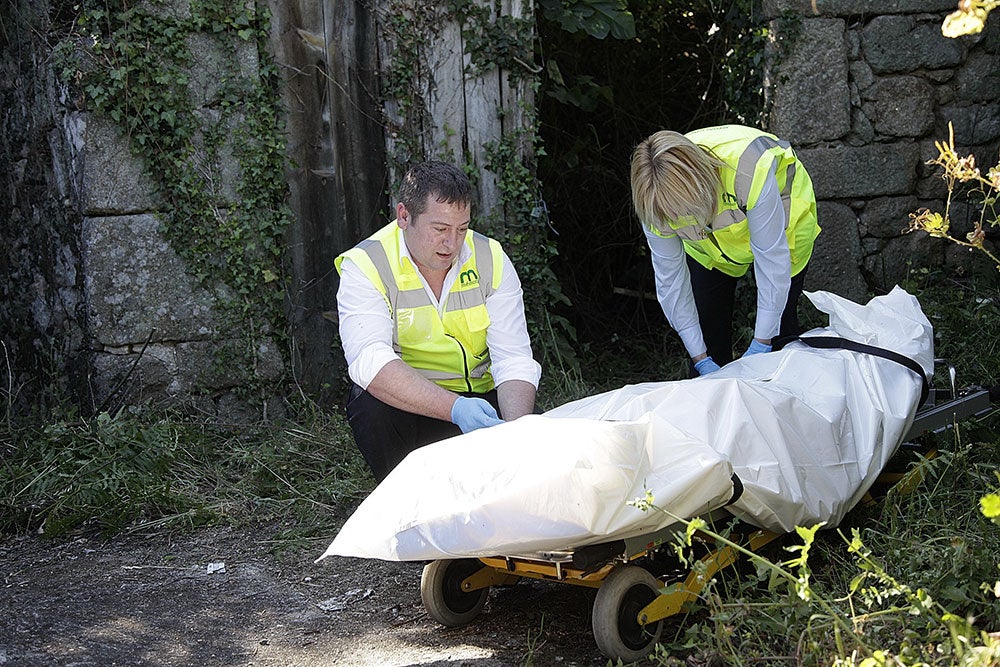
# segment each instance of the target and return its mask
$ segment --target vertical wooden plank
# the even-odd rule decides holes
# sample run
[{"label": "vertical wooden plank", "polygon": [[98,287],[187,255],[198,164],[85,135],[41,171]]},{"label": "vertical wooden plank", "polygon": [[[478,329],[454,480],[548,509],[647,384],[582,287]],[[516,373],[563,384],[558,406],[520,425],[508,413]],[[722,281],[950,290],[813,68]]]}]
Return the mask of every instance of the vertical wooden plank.
[{"label": "vertical wooden plank", "polygon": [[[504,134],[516,133],[526,128],[531,120],[527,115],[533,112],[535,103],[533,88],[531,84],[534,74],[527,70],[535,66],[533,59],[533,52],[529,50],[525,55],[525,62],[516,66],[523,67],[524,71],[513,73],[507,70],[501,72],[501,100],[502,112],[501,127]],[[513,18],[518,19],[531,18],[534,14],[534,0],[501,0],[501,11]],[[519,157],[526,164],[534,164],[533,136],[527,135],[519,143]]]},{"label": "vertical wooden plank", "polygon": [[[470,166],[477,172],[477,215],[502,218],[497,174],[487,169],[488,147],[497,145],[506,133],[519,132],[532,120],[520,105],[526,93],[531,103],[530,82],[511,78],[489,62],[481,70],[472,68],[473,56],[463,38],[462,29],[483,30],[483,25],[462,26],[445,3],[422,3],[409,0],[379,0],[378,19],[384,30],[378,39],[382,80],[405,73],[409,80],[401,83],[384,101],[391,183],[398,182],[403,168],[420,159],[439,158]],[[523,19],[533,6],[530,0],[471,0],[476,9],[484,11],[486,21],[493,23],[506,12]],[[523,159],[531,159],[531,140],[530,136],[522,144]],[[416,99],[393,99],[395,94],[412,96]],[[393,35],[395,29],[405,34]]]},{"label": "vertical wooden plank", "polygon": [[430,121],[425,130],[426,138],[425,153],[427,157],[439,159],[461,165],[463,161],[463,134],[465,130],[465,102],[461,27],[456,21],[442,19],[441,32],[432,40],[426,55],[428,84],[427,89],[427,110]]},{"label": "vertical wooden plank", "polygon": [[322,81],[322,69],[326,66],[322,6],[316,3],[271,0],[272,24],[270,47],[284,78],[283,97],[286,119],[286,149],[290,158],[286,173],[290,194],[289,204],[294,214],[294,221],[287,233],[287,247],[291,277],[289,289],[291,335],[294,342],[292,368],[298,381],[309,390],[319,390],[344,364],[332,356],[329,351],[336,334],[336,326],[321,314],[335,310],[336,279],[328,269],[340,247],[350,241],[344,236],[345,206],[343,193],[329,176],[335,172],[324,122],[325,85]]},{"label": "vertical wooden plank", "polygon": [[286,171],[294,220],[287,237],[291,277],[289,315],[294,345],[292,364],[298,382],[324,400],[339,400],[339,396],[325,396],[332,378],[338,377],[344,359],[331,353],[337,325],[328,316],[336,311],[337,274],[333,267],[334,258],[384,221],[381,203],[384,179],[384,151],[377,92],[374,28],[369,7],[363,0],[270,0],[272,23],[270,47],[284,79],[283,97],[286,119],[286,139],[290,165]]},{"label": "vertical wooden plank", "polygon": [[[487,159],[486,145],[499,142],[502,134],[499,116],[500,102],[500,75],[498,69],[493,68],[469,74],[472,67],[472,54],[463,50],[463,61],[466,71],[465,89],[466,109],[466,130],[465,143],[471,164],[479,173],[478,189],[479,201],[479,214],[488,218],[496,211],[499,204],[499,192],[496,174],[486,169]],[[476,4],[488,7],[490,11],[490,22],[496,22],[496,4],[491,0],[475,0]]]},{"label": "vertical wooden plank", "polygon": [[[386,173],[389,190],[393,190],[401,177],[400,168],[394,158],[403,153],[400,139],[406,125],[400,100],[390,95],[382,95],[382,112],[385,125],[384,140],[385,152],[389,158],[386,167]],[[399,39],[395,32],[386,26],[387,17],[391,11],[403,11],[393,7],[393,0],[376,0],[374,4],[375,10],[375,33],[378,62],[379,77],[383,82],[396,64],[396,55],[400,47]]]},{"label": "vertical wooden plank", "polygon": [[[391,91],[385,96],[384,105],[387,128],[387,151],[389,158],[391,185],[398,182],[406,168],[421,160],[435,158],[460,163],[462,159],[462,140],[464,129],[464,99],[460,25],[449,19],[447,5],[436,3],[416,4],[403,0],[383,0],[379,3],[378,20],[380,25],[379,52],[382,78],[393,86],[405,86],[406,92]],[[398,80],[403,75],[410,76],[408,81]]]},{"label": "vertical wooden plank", "polygon": [[326,95],[323,113],[329,132],[336,188],[344,195],[345,234],[347,242],[340,250],[348,248],[369,235],[384,224],[385,156],[378,84],[377,48],[375,38],[375,18],[364,0],[339,0],[323,3],[327,66],[325,79]]}]

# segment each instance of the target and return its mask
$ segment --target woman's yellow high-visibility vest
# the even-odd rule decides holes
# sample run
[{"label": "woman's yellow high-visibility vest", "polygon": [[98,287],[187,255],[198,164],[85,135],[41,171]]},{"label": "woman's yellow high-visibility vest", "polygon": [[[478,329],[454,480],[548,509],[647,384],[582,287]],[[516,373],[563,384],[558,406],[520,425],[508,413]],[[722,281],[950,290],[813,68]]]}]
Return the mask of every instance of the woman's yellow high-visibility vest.
[{"label": "woman's yellow high-visibility vest", "polygon": [[[735,125],[725,125],[695,130],[684,135],[689,139],[721,160],[726,165],[719,170],[722,186],[715,219],[707,222],[688,219],[667,222],[683,241],[687,254],[707,268],[716,269],[735,277],[744,275],[753,262],[746,211],[756,206],[767,174],[773,164],[786,219],[785,231],[791,255],[791,276],[797,275],[806,265],[812,253],[815,239],[820,231],[811,179],[788,142],[758,129]],[[662,234],[652,227],[653,233]]]},{"label": "woman's yellow high-visibility vest", "polygon": [[394,323],[392,348],[404,361],[426,378],[451,391],[484,393],[494,388],[486,337],[490,319],[485,305],[486,299],[499,287],[503,268],[502,251],[499,243],[471,230],[466,234],[465,243],[471,250],[471,256],[461,267],[458,278],[446,296],[444,316],[440,316],[421,283],[416,266],[401,254],[402,233],[395,220],[335,259],[335,265],[339,273],[344,259],[348,258],[356,264],[384,297]]}]

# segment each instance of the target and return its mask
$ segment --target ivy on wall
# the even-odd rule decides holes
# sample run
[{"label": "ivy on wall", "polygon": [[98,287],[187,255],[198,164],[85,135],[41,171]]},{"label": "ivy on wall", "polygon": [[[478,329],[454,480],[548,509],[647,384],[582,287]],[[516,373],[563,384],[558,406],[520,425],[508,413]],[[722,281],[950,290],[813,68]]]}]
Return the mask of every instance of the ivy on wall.
[{"label": "ivy on wall", "polygon": [[[275,66],[268,61],[265,45],[269,37],[269,11],[245,0],[193,0],[183,4],[155,1],[133,5],[123,0],[83,0],[76,19],[75,40],[64,40],[56,54],[61,60],[63,77],[82,93],[84,109],[113,121],[127,138],[134,154],[141,159],[156,190],[158,215],[166,238],[199,283],[215,293],[219,328],[232,345],[221,348],[218,359],[245,389],[254,386],[254,370],[262,338],[279,339],[286,335],[283,236],[292,218],[286,202],[287,185],[284,178],[285,151]],[[193,98],[190,84],[198,64],[192,45],[205,38],[216,40],[222,71],[208,73],[219,90],[203,108]],[[241,72],[238,53],[253,53],[256,66]],[[235,171],[234,192],[227,192],[225,173]],[[222,163],[231,160],[237,162],[235,170]]]},{"label": "ivy on wall", "polygon": [[801,33],[801,14],[786,9],[769,21],[763,16],[760,0],[729,0],[728,4],[705,3],[700,9],[712,16],[712,26],[707,33],[705,41],[713,53],[721,79],[720,95],[727,121],[766,128],[773,101],[773,87],[776,82],[766,76],[767,71],[776,72]]},{"label": "ivy on wall", "polygon": [[579,368],[575,330],[568,319],[555,313],[552,306],[571,304],[551,266],[558,252],[549,232],[548,210],[540,196],[540,187],[532,169],[519,158],[525,151],[525,142],[534,147],[532,154],[541,150],[539,138],[533,127],[506,135],[500,141],[487,146],[488,162],[486,166],[497,175],[504,220],[486,219],[483,226],[487,233],[502,243],[518,273],[525,293],[525,314],[532,341],[546,363],[563,368]]}]

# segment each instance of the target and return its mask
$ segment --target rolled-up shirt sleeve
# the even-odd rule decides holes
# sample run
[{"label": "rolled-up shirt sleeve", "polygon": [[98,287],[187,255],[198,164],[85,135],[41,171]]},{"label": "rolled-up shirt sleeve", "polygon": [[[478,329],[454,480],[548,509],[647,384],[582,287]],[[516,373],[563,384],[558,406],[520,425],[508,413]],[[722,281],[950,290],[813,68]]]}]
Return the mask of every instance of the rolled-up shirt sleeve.
[{"label": "rolled-up shirt sleeve", "polygon": [[392,349],[392,336],[393,322],[385,298],[356,265],[348,259],[344,259],[341,265],[341,274],[337,297],[340,339],[348,366],[348,373],[352,381],[366,389],[372,380],[387,362],[400,358]]},{"label": "rolled-up shirt sleeve", "polygon": [[751,249],[754,259],[754,274],[757,287],[757,312],[754,330],[754,337],[765,340],[774,338],[779,332],[781,316],[786,304],[790,287],[791,271],[790,250],[785,232],[788,222],[772,166],[771,171],[767,175],[756,205],[747,212]]},{"label": "rolled-up shirt sleeve", "polygon": [[515,270],[507,255],[503,254],[503,265],[502,278],[497,290],[486,299],[486,306],[490,319],[490,323],[487,333],[487,342],[491,359],[491,370],[495,384],[499,385],[508,380],[521,380],[531,383],[537,390],[541,374],[541,366],[533,357],[525,319],[522,287]]},{"label": "rolled-up shirt sleeve", "polygon": [[694,357],[706,352],[706,348],[694,299],[682,241],[676,235],[665,238],[655,234],[644,224],[643,229],[650,249],[655,279],[657,299],[669,323],[677,332],[689,355]]}]

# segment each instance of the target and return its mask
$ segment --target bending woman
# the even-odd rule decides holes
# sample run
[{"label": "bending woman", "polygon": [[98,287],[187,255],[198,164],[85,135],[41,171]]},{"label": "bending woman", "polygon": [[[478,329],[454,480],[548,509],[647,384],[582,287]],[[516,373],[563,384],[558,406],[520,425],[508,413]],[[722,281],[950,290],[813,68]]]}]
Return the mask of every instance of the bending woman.
[{"label": "bending woman", "polygon": [[736,284],[752,265],[757,289],[757,307],[753,338],[743,356],[770,351],[774,337],[799,334],[796,307],[819,228],[811,179],[789,144],[768,133],[750,127],[727,125],[696,130],[683,135],[672,131],[658,131],[639,144],[631,157],[631,182],[633,203],[650,248],[658,300],[670,325],[677,331],[692,361],[693,375],[713,372],[733,359],[732,330]]}]

